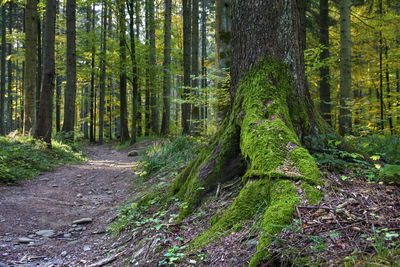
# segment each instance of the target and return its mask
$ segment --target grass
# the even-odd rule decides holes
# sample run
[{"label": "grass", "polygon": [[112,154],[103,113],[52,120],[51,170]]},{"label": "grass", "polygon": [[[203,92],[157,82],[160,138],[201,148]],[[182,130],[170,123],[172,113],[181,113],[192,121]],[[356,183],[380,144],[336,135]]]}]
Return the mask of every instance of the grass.
[{"label": "grass", "polygon": [[0,137],[0,183],[9,184],[14,184],[21,180],[33,178],[42,172],[61,165],[78,163],[86,160],[81,151],[83,149],[76,144],[68,145],[56,140],[52,141],[53,149],[48,149],[45,143],[35,139],[23,136],[17,136],[13,138],[9,137]]}]

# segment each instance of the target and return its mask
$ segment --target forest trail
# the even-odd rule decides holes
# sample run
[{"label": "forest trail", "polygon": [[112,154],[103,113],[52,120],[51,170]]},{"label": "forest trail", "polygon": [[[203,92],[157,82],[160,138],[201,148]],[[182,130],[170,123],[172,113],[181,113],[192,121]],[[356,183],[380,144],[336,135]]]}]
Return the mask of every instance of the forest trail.
[{"label": "forest trail", "polygon": [[[36,179],[23,182],[17,186],[0,186],[0,265],[5,264],[9,266],[87,266],[106,257],[109,240],[105,229],[118,213],[117,207],[131,196],[133,185],[134,176],[132,167],[137,158],[128,157],[126,151],[116,151],[109,145],[88,147],[88,161],[78,165],[69,165],[60,167],[52,171],[41,174]],[[144,149],[150,142],[145,141],[137,144],[134,149],[139,150]],[[83,218],[90,218],[93,222],[81,223],[73,222]],[[50,235],[46,237],[40,235]],[[52,230],[39,232],[43,230]]]}]

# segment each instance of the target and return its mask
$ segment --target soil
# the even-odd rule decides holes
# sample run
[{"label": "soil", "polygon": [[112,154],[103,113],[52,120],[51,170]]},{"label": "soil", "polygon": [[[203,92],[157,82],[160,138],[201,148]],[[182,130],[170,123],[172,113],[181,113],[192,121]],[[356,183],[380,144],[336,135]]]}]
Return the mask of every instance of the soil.
[{"label": "soil", "polygon": [[[106,228],[118,213],[117,206],[131,197],[135,178],[132,167],[137,157],[127,157],[128,148],[122,151],[116,151],[110,145],[88,146],[88,161],[78,165],[63,166],[38,176],[33,180],[25,181],[16,186],[0,186],[0,262],[9,266],[87,266],[108,256],[108,250],[110,239],[106,232]],[[54,235],[50,237],[44,237],[34,234],[40,230],[54,230]],[[76,225],[72,222],[82,218],[91,218],[92,222]],[[133,149],[140,150],[149,145],[149,141],[137,143]],[[20,238],[28,238],[27,243],[22,243]]]}]

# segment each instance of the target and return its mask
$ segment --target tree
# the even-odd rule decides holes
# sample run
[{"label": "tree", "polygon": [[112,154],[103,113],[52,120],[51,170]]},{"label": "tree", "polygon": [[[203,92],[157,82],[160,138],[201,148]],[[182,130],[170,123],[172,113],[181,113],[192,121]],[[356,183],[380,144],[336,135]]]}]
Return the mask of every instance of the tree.
[{"label": "tree", "polygon": [[102,2],[102,19],[101,44],[101,48],[100,71],[101,71],[100,78],[100,99],[99,108],[99,143],[101,144],[103,143],[104,127],[105,99],[106,76],[106,60],[105,60],[107,44],[106,32],[107,22],[107,2],[104,0]]},{"label": "tree", "polygon": [[33,134],[33,129],[35,122],[36,118],[35,109],[35,100],[36,78],[37,56],[37,0],[27,0],[25,8],[25,60],[24,83],[24,107],[23,130],[24,133],[29,135]]},{"label": "tree", "polygon": [[161,134],[165,135],[169,135],[170,109],[170,101],[171,79],[170,69],[171,57],[171,28],[172,6],[172,0],[165,0],[165,12],[164,17],[165,15],[164,30],[164,50],[163,73],[163,108],[162,119]]},{"label": "tree", "polygon": [[56,11],[56,0],[46,0],[46,19],[44,35],[43,54],[43,69],[41,86],[40,97],[39,114],[38,112],[37,126],[35,130],[35,138],[43,140],[51,147],[52,126],[53,110],[54,81],[55,77],[55,33]]},{"label": "tree", "polygon": [[[198,62],[199,53],[199,0],[192,0],[192,58],[192,68],[191,72],[193,77],[191,87],[192,85],[192,94],[197,100],[199,96],[198,91],[199,61]],[[192,128],[192,132],[198,135],[200,130],[199,127],[200,111],[199,106],[196,102],[192,106],[192,121],[193,119]]]},{"label": "tree", "polygon": [[350,0],[339,0],[340,18],[340,104],[339,127],[339,131],[342,135],[351,133],[352,121],[350,108],[351,94],[351,47],[350,24]]},{"label": "tree", "polygon": [[5,95],[6,73],[5,65],[6,57],[6,6],[2,4],[1,9],[1,14],[2,20],[1,33],[2,37],[1,38],[2,42],[1,51],[1,65],[0,69],[1,73],[0,92],[0,135],[5,135]]},{"label": "tree", "polygon": [[205,127],[207,127],[207,123],[206,121],[208,113],[207,94],[208,93],[204,90],[207,86],[207,69],[205,63],[206,63],[207,55],[207,1],[209,0],[202,0],[201,31],[201,75],[202,77],[201,82],[201,87],[203,90],[204,95],[203,98],[206,102],[202,105],[201,112],[201,119],[205,121]]},{"label": "tree", "polygon": [[230,112],[208,147],[203,150],[181,173],[176,179],[170,191],[170,195],[176,195],[188,204],[180,208],[179,221],[191,213],[200,202],[205,194],[215,189],[219,184],[241,176],[243,181],[247,181],[236,199],[231,206],[210,229],[196,240],[193,245],[202,245],[216,238],[219,232],[224,232],[237,223],[253,218],[256,212],[257,202],[270,201],[264,215],[263,232],[259,241],[257,251],[249,266],[256,266],[268,253],[267,247],[271,243],[273,235],[281,230],[283,225],[291,222],[295,205],[300,202],[301,196],[297,196],[297,189],[292,180],[297,180],[310,202],[318,201],[321,195],[315,186],[321,182],[318,167],[309,152],[301,145],[307,145],[307,136],[318,138],[318,133],[324,133],[327,126],[314,110],[308,91],[304,67],[303,50],[305,45],[300,26],[304,25],[301,19],[298,2],[294,0],[250,0],[246,1],[232,1],[232,39],[231,94],[233,102]]},{"label": "tree", "polygon": [[118,0],[118,10],[119,32],[119,41],[120,63],[119,61],[120,67],[120,112],[120,135],[121,133],[120,140],[122,144],[130,139],[128,128],[127,115],[127,96],[126,89],[127,85],[126,64],[126,48],[125,44],[126,36],[126,30],[125,7],[124,0]]},{"label": "tree", "polygon": [[74,128],[75,118],[76,84],[76,13],[76,0],[67,0],[66,5],[66,16],[67,26],[66,30],[67,38],[67,69],[66,84],[65,93],[64,116],[64,120],[63,127],[62,131],[71,134],[69,138],[73,139]]},{"label": "tree", "polygon": [[150,94],[150,98],[151,114],[150,112],[151,129],[153,134],[158,135],[159,133],[159,115],[157,103],[157,97],[158,89],[157,91],[156,73],[156,69],[157,65],[156,60],[156,46],[155,23],[155,17],[154,0],[148,0],[149,15],[148,13],[150,43],[149,44],[149,62],[150,66],[149,78]]},{"label": "tree", "polygon": [[[190,92],[191,80],[191,76],[190,78],[191,72],[190,66],[191,58],[191,23],[190,18],[191,20],[191,0],[183,0],[183,59],[184,79],[183,77],[184,88],[182,96],[182,100],[186,101]],[[183,134],[190,134],[190,125],[189,121],[190,117],[190,107],[189,103],[185,102],[182,105],[182,118],[181,122],[182,124]]]},{"label": "tree", "polygon": [[[331,125],[331,108],[330,85],[330,73],[329,66],[324,65],[320,69],[320,86],[319,90],[320,94],[320,111],[323,118]],[[329,53],[329,7],[328,0],[320,0],[320,18],[319,22],[320,26],[320,42],[323,46],[323,50],[320,57],[320,61],[323,62],[329,59],[330,54]]]},{"label": "tree", "polygon": [[224,69],[229,68],[230,64],[231,56],[231,30],[232,26],[231,19],[231,0],[215,0],[216,11],[215,32],[215,42],[216,64],[216,69]]},{"label": "tree", "polygon": [[[7,86],[7,123],[6,132],[11,132],[13,129],[13,108],[12,77],[12,62],[11,58],[12,52],[12,44],[10,41],[8,44],[8,53],[9,57],[7,61],[8,61],[7,72],[8,76],[7,81],[8,85]],[[12,21],[13,13],[13,2],[9,2],[8,4],[9,8],[9,18],[8,16],[9,22],[9,32],[10,36],[12,36],[12,32],[13,20]]]}]

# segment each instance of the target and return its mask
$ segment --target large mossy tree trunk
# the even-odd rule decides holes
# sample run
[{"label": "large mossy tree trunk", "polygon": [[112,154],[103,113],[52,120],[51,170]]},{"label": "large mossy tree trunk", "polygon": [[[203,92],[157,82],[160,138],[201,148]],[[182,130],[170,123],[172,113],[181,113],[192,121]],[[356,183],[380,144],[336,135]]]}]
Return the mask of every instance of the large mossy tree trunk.
[{"label": "large mossy tree trunk", "polygon": [[232,37],[231,91],[232,103],[230,114],[225,120],[209,146],[178,176],[171,189],[170,194],[180,197],[187,204],[181,207],[179,219],[186,217],[199,205],[206,194],[216,189],[217,185],[241,175],[244,186],[231,206],[216,222],[209,230],[192,243],[195,248],[214,240],[220,234],[237,224],[252,218],[256,212],[257,203],[269,203],[265,212],[263,229],[256,254],[253,258],[250,265],[254,266],[268,256],[267,246],[271,243],[273,234],[278,233],[284,225],[290,223],[296,204],[306,199],[310,202],[318,201],[321,194],[317,188],[321,181],[319,171],[316,164],[306,148],[306,136],[318,136],[326,127],[321,117],[315,113],[309,95],[305,76],[303,59],[304,39],[301,35],[302,16],[296,0],[254,0],[244,1],[234,0],[232,8],[233,21]]}]

